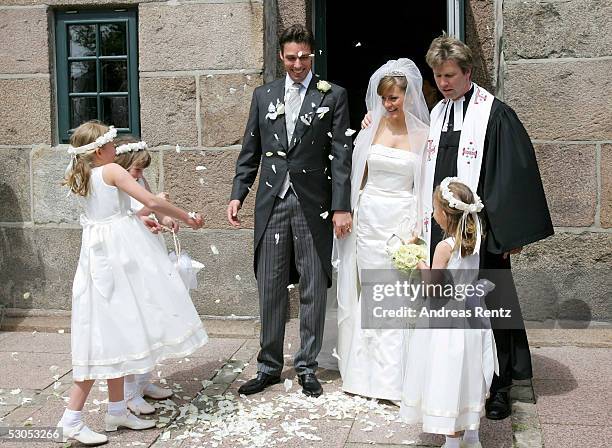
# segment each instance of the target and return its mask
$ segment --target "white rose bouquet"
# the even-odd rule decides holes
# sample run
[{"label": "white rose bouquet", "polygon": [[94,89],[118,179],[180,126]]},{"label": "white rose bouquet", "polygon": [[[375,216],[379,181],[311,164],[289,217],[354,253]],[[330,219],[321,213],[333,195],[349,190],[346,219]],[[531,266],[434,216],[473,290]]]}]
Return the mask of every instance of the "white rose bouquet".
[{"label": "white rose bouquet", "polygon": [[417,242],[406,242],[397,235],[393,235],[390,239],[396,238],[400,240],[401,244],[398,246],[391,247],[388,240],[387,245],[387,250],[390,255],[395,268],[404,273],[411,274],[417,267],[418,263],[422,261],[425,262],[427,258],[427,246],[423,241],[417,238],[413,239]]}]

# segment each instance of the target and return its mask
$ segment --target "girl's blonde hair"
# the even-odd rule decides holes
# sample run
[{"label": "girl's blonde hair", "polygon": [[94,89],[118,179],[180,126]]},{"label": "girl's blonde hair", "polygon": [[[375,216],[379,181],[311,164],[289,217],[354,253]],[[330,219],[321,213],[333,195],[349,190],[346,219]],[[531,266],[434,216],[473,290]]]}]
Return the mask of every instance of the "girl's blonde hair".
[{"label": "girl's blonde hair", "polygon": [[[132,151],[120,154],[115,157],[114,162],[118,164],[128,171],[131,167],[145,169],[149,167],[151,162],[151,154],[145,149],[137,151]],[[133,143],[137,143],[140,141],[131,135],[124,135],[115,140],[117,147],[124,144]]]},{"label": "girl's blonde hair", "polygon": [[[453,236],[455,239],[454,251],[461,247],[461,258],[474,253],[477,238],[477,223],[472,213],[468,213],[465,218],[465,225],[460,227],[460,222],[463,216],[464,212],[458,209],[450,207],[448,201],[442,197],[440,186],[437,186],[434,192],[434,201],[441,207],[447,218],[447,229],[445,232],[445,237]],[[475,199],[471,190],[467,185],[457,182],[449,182],[449,189],[454,197],[467,204],[473,204]],[[481,225],[482,236],[484,239],[484,227],[479,217]]]},{"label": "girl's blonde hair", "polygon": [[[73,193],[84,197],[88,195],[90,190],[90,181],[91,171],[95,158],[95,150],[76,155],[72,167],[67,174],[62,185],[67,185]],[[79,147],[93,142],[99,137],[105,134],[109,129],[109,127],[97,120],[92,120],[82,124],[76,128],[70,139],[70,145],[74,147]]]}]

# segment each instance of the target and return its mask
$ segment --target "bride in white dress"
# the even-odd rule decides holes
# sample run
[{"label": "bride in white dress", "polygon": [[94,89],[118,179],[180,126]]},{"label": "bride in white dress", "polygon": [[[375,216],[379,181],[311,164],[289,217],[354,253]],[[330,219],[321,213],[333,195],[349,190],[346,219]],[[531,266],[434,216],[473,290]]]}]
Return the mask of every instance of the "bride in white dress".
[{"label": "bride in white dress", "polygon": [[401,398],[403,374],[403,354],[408,344],[408,330],[394,329],[361,329],[360,276],[364,269],[394,269],[386,249],[387,240],[394,234],[409,238],[416,231],[417,203],[422,154],[428,134],[429,115],[422,92],[422,78],[416,65],[409,59],[390,60],[371,76],[366,99],[367,107],[372,117],[372,125],[358,134],[353,154],[352,189],[353,231],[348,238],[335,241],[334,258],[338,269],[337,290],[337,339],[332,324],[326,327],[328,346],[335,339],[337,350],[338,365],[342,378],[344,391],[367,397],[397,401]]}]

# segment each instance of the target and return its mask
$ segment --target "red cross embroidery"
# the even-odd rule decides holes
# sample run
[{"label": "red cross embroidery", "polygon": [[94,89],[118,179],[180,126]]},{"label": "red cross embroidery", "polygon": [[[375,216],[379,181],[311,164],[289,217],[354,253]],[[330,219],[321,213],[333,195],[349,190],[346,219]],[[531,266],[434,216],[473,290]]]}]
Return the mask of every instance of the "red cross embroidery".
[{"label": "red cross embroidery", "polygon": [[480,88],[478,88],[476,92],[474,104],[477,104],[485,102],[487,98],[487,94],[482,92]]},{"label": "red cross embroidery", "polygon": [[429,139],[427,142],[427,160],[430,161],[431,161],[431,156],[436,153],[436,148],[434,144],[432,139]]}]

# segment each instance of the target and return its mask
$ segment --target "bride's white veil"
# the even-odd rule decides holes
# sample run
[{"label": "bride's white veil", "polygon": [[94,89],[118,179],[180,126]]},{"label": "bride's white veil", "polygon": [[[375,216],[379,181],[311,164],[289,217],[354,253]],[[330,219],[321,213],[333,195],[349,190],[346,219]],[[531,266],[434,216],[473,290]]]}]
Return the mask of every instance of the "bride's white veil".
[{"label": "bride's white veil", "polygon": [[[406,77],[407,83],[403,108],[411,151],[418,154],[421,165],[415,172],[414,193],[418,200],[417,218],[421,216],[420,203],[420,191],[422,163],[422,155],[424,151],[429,130],[429,113],[422,91],[422,77],[415,63],[406,57],[396,60],[390,60],[382,66],[371,76],[366,96],[366,105],[372,120],[371,125],[359,133],[355,141],[352,158],[351,189],[351,207],[354,212],[357,206],[368,154],[382,118],[386,112],[377,91],[380,80],[387,75]],[[356,307],[358,306],[359,284],[356,257],[356,237],[354,232],[340,240],[335,239],[332,255],[332,263],[338,272],[337,280],[329,291],[326,315],[323,346],[318,359],[320,367],[331,368],[339,368],[341,375],[343,371],[342,357],[348,353]],[[420,233],[420,226],[411,230]],[[418,219],[416,224],[422,220]]]}]

